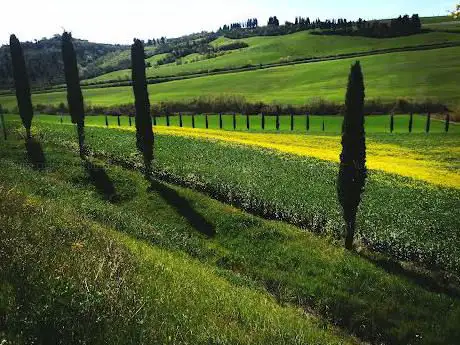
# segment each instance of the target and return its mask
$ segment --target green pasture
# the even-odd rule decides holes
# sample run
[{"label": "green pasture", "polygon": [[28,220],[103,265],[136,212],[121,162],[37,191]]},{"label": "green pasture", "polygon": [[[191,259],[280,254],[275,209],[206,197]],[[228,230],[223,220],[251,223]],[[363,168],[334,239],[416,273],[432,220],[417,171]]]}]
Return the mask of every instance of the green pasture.
[{"label": "green pasture", "polygon": [[[108,163],[105,159],[136,160],[134,133],[119,130],[86,127],[88,146],[102,158],[86,165],[78,158],[74,126],[35,122],[32,135],[41,143],[46,160],[45,170],[33,169],[28,165],[19,121],[8,120],[9,140],[0,142],[0,218],[8,231],[1,227],[0,249],[6,259],[0,270],[0,313],[8,312],[6,339],[34,339],[45,327],[47,338],[38,341],[78,339],[88,343],[107,342],[129,344],[149,343],[238,344],[294,344],[417,343],[421,344],[454,343],[459,335],[460,306],[456,298],[428,277],[426,281],[402,270],[392,270],[385,260],[367,253],[351,254],[332,238],[318,236],[280,222],[267,221],[247,214],[192,190],[158,182],[148,186],[140,173]],[[261,194],[277,196],[280,202],[291,200],[296,204],[301,193],[309,200],[305,205],[323,203],[324,211],[336,212],[336,202],[328,200],[333,185],[328,182],[336,172],[332,165],[304,158],[296,160],[257,150],[177,137],[156,136],[156,164],[158,168],[199,181],[204,177],[208,183],[232,192],[235,197],[243,191],[249,196],[259,189]],[[407,186],[406,181],[382,174],[372,174],[365,209],[371,208],[380,222],[374,231],[387,231],[386,216],[400,217],[401,213],[394,213],[412,197],[405,210],[414,228],[426,229],[426,221],[441,209],[453,211],[448,191],[431,189],[423,184]],[[439,136],[429,141],[426,136],[418,145],[442,144]],[[422,200],[435,208],[428,214],[419,211]],[[413,238],[422,247],[435,243]],[[356,334],[360,339],[354,339],[346,334]],[[408,232],[408,222],[401,233]]]},{"label": "green pasture", "polygon": [[[248,65],[254,65],[287,62],[303,58],[320,57],[351,53],[364,52],[382,49],[408,47],[431,44],[460,41],[460,37],[456,33],[433,32],[410,36],[384,39],[362,37],[340,36],[330,36],[312,35],[309,30],[288,35],[278,36],[251,37],[246,39],[234,40],[222,37],[210,44],[217,46],[239,41],[247,43],[249,47],[228,52],[215,58],[208,59],[192,62],[185,59],[181,66],[174,63],[147,69],[147,76],[152,77],[177,76],[177,75],[211,71],[210,70],[242,67]],[[86,80],[85,82],[92,82],[114,80],[123,80],[132,78],[129,70],[121,70]]]},{"label": "green pasture", "polygon": [[[296,223],[304,224],[319,231],[340,235],[343,229],[339,206],[337,202],[335,182],[337,177],[338,164],[312,158],[277,154],[251,147],[243,147],[197,139],[156,134],[156,157],[155,166],[158,172],[182,184],[203,188],[205,192],[230,201],[250,210]],[[376,249],[399,258],[405,258],[460,272],[458,226],[458,218],[455,213],[460,198],[459,189],[432,185],[422,181],[373,170],[367,183],[365,197],[359,213],[360,235]],[[397,145],[431,157],[427,164],[435,164],[439,160],[448,165],[454,175],[458,168],[458,129],[456,133],[433,133],[428,135],[420,133],[390,135],[379,133],[367,135],[367,142]],[[142,163],[136,155],[135,136],[132,131],[87,127],[87,141],[92,150],[103,153],[107,157],[136,166]],[[34,123],[43,135],[53,142],[74,143],[74,129],[69,124],[63,125],[35,119]],[[7,119],[19,125],[19,120]],[[103,123],[101,118],[97,119],[99,124]]]},{"label": "green pasture", "polygon": [[[293,132],[295,133],[336,134],[341,134],[342,116],[323,116],[313,115],[309,116],[309,127],[307,131],[307,115],[293,115]],[[183,114],[182,119],[182,126],[192,128],[194,122],[195,128],[206,128],[206,116],[208,119],[208,129],[220,129],[220,116],[216,114],[208,115],[195,115]],[[366,133],[390,133],[390,115],[372,115],[365,118],[365,127]],[[235,114],[235,129],[233,125],[233,114],[222,113],[222,129],[229,130],[247,131],[247,115]],[[394,115],[394,134],[409,132],[409,115]],[[427,115],[416,115],[413,118],[412,133],[426,133]],[[431,116],[429,133],[445,133],[445,120]],[[250,131],[262,131],[262,115],[249,115],[249,121]],[[279,120],[279,132],[291,132],[291,115],[280,115]],[[275,115],[264,115],[265,121],[264,131],[271,132],[277,132]],[[85,117],[85,124],[90,125],[106,126],[106,116],[91,116]],[[56,123],[61,123],[61,116],[41,114],[34,117],[41,122]],[[156,116],[151,120],[160,126],[168,126],[168,121],[166,115]],[[107,115],[107,121],[110,128],[118,128],[118,116]],[[169,126],[180,127],[180,115],[169,115]],[[458,124],[451,122],[448,129],[449,133],[459,133],[460,129]],[[121,115],[120,120],[120,126],[129,126],[129,117]],[[70,116],[64,115],[62,119],[63,123],[71,123]],[[130,125],[135,126],[135,120],[132,116]],[[6,115],[13,118],[18,115]]]},{"label": "green pasture", "polygon": [[[223,94],[234,94],[243,96],[249,101],[261,101],[270,103],[302,105],[319,98],[343,103],[350,66],[356,59],[346,59],[344,60],[280,67],[261,70],[211,76],[152,85],[148,86],[151,102],[185,100],[204,96],[219,96]],[[460,47],[426,51],[395,53],[360,58],[363,70],[366,90],[366,99],[393,101],[398,98],[406,98],[418,100],[438,100],[454,106],[460,104],[460,94],[458,90],[458,77],[460,70],[458,59]],[[89,89],[83,90],[86,104],[106,106],[133,103],[132,87],[110,87],[112,88]],[[33,95],[32,99],[35,104],[58,104],[66,101],[66,92],[52,92]],[[0,103],[7,108],[12,109],[17,105],[14,95],[0,95]]]}]

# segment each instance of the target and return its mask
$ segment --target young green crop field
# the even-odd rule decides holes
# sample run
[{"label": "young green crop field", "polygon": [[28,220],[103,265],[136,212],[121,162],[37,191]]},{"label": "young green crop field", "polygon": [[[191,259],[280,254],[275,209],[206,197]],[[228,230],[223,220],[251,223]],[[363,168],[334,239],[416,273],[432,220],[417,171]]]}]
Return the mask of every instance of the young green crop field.
[{"label": "young green crop field", "polygon": [[[136,168],[142,159],[136,153],[134,132],[128,128],[100,128],[101,118],[87,118],[86,141],[95,156],[84,165],[78,156],[74,126],[53,122],[59,118],[40,115],[34,119],[33,136],[42,145],[46,166],[35,169],[28,164],[20,120],[7,115],[8,141],[0,140],[0,228],[1,236],[0,297],[0,336],[18,343],[66,341],[123,343],[222,344],[330,344],[383,343],[453,344],[459,336],[460,305],[454,291],[440,284],[441,276],[426,276],[411,270],[409,265],[388,265],[391,261],[367,251],[367,246],[395,256],[446,268],[453,272],[458,271],[458,223],[455,217],[455,206],[459,199],[458,189],[372,169],[360,212],[359,227],[363,246],[358,254],[349,253],[336,238],[341,225],[335,194],[336,163],[307,154],[297,155],[217,138],[206,138],[205,133],[231,138],[239,134],[261,136],[260,132],[195,130],[202,138],[190,136],[191,129],[156,127],[155,167],[158,178],[202,190],[206,194],[158,181],[149,186]],[[436,163],[433,169],[458,169],[458,134],[368,134],[369,160],[376,159],[391,147],[398,147],[405,156],[413,155],[422,166],[429,161]],[[295,142],[300,135],[309,145],[321,139],[321,135],[279,134],[280,142]],[[268,221],[212,199],[206,193],[253,212],[274,216],[279,221]],[[319,236],[279,220],[309,219],[309,229],[328,235]],[[317,143],[327,151],[333,148],[324,143],[338,140],[331,133]]]},{"label": "young green crop field", "polygon": [[[309,64],[279,67],[254,71],[218,75],[151,85],[148,86],[151,102],[193,99],[203,95],[218,96],[225,94],[243,95],[248,101],[276,102],[282,104],[305,104],[314,99],[321,98],[333,101],[343,102],[349,67],[356,59],[345,59],[345,60],[321,62]],[[366,99],[393,101],[398,98],[407,98],[419,100],[437,100],[456,106],[460,103],[460,96],[457,77],[460,73],[458,58],[460,54],[460,47],[456,47],[425,51],[394,53],[359,58],[363,69],[366,91]],[[106,106],[133,103],[132,87],[113,87],[107,88],[82,90],[87,104]],[[58,104],[66,100],[66,92],[52,92],[32,95],[33,104]],[[0,102],[5,108],[13,109],[16,105],[15,97],[11,95],[0,95]]]},{"label": "young green crop field", "polygon": [[[352,53],[367,52],[384,49],[413,47],[421,45],[450,42],[459,42],[460,38],[455,33],[433,32],[404,37],[381,39],[377,38],[342,36],[328,36],[314,35],[309,31],[305,31],[288,35],[278,36],[254,37],[237,40],[230,39],[222,37],[211,43],[215,47],[239,41],[247,43],[249,47],[227,52],[219,57],[192,62],[194,60],[184,58],[181,65],[173,63],[147,69],[147,77],[156,77],[174,76],[186,74],[207,72],[216,69],[236,68],[248,65],[254,65],[287,62],[303,58],[321,57]],[[121,70],[99,76],[95,78],[86,80],[85,82],[96,82],[114,80],[124,80],[131,79],[131,70]]]},{"label": "young green crop field", "polygon": [[[279,132],[324,134],[340,134],[342,127],[342,116],[324,116],[312,115],[308,116],[309,127],[307,131],[307,115],[293,115],[293,128],[291,132],[291,115],[279,115]],[[186,114],[182,115],[182,127],[187,128],[193,128],[193,122],[196,129],[206,129],[206,116],[208,120],[208,129],[217,129],[247,131],[247,116],[235,113],[235,129],[233,125],[233,114],[221,113],[222,129],[220,125],[220,116],[216,114],[200,115],[193,115]],[[249,131],[254,132],[264,132],[273,133],[277,132],[275,115],[264,115],[264,129],[262,129],[262,115],[249,115]],[[365,127],[366,133],[390,133],[390,116],[380,115],[366,116]],[[118,116],[86,116],[85,121],[86,125],[95,126],[106,126],[106,119],[109,127],[118,127]],[[394,133],[409,133],[409,115],[394,115]],[[419,115],[415,114],[413,118],[412,133],[426,133],[427,114]],[[36,116],[41,122],[54,123],[61,123],[61,117],[63,123],[71,123],[69,115],[62,116],[41,114]],[[429,133],[445,133],[445,119],[430,117],[430,124]],[[170,127],[180,127],[180,115],[168,115]],[[153,122],[160,126],[168,126],[168,120],[166,116],[154,116]],[[448,133],[460,134],[460,126],[454,122],[449,122]],[[129,128],[129,116],[120,116],[120,126]],[[131,117],[131,126],[134,126],[134,117]]]}]

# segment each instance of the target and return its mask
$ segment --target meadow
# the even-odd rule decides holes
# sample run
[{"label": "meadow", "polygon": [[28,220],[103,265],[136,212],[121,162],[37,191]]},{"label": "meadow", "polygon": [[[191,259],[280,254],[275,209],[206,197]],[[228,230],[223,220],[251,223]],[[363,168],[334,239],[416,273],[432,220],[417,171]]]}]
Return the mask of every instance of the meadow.
[{"label": "meadow", "polygon": [[[189,100],[203,95],[212,96],[219,96],[223,94],[242,95],[249,101],[259,101],[270,103],[302,105],[319,98],[342,103],[350,64],[356,59],[346,59],[338,61],[331,61],[309,64],[279,67],[261,70],[211,76],[151,85],[148,88],[152,102],[180,100]],[[363,69],[367,100],[395,101],[398,97],[425,101],[427,100],[440,101],[457,108],[460,101],[457,84],[457,76],[460,72],[458,61],[460,47],[426,51],[395,53],[365,57],[360,58]],[[108,88],[83,90],[85,102],[92,105],[101,105],[106,106],[133,103],[132,87],[112,87]],[[47,93],[33,94],[32,99],[34,104],[58,104],[66,99],[65,92],[51,92]],[[0,95],[0,104],[11,110],[16,106],[14,95]]]},{"label": "meadow", "polygon": [[[248,211],[265,217],[283,220],[314,231],[339,236],[343,232],[340,208],[336,199],[335,181],[337,174],[340,139],[338,135],[263,134],[228,131],[170,128],[159,126],[156,130],[156,157],[155,166],[158,174],[168,181],[198,189],[220,200],[234,204]],[[457,232],[459,226],[455,211],[459,201],[458,156],[458,130],[450,133],[423,133],[401,134],[369,133],[367,137],[368,151],[368,162],[371,173],[359,215],[360,235],[367,246],[400,259],[413,260],[431,267],[437,267],[456,272],[460,271],[460,257]],[[134,144],[133,127],[128,127],[125,120],[122,130],[101,128],[104,120],[101,118],[87,121],[87,142],[95,153],[129,166],[141,166]],[[58,124],[58,117],[46,117],[39,122],[40,135],[52,142],[68,145],[72,141],[73,133],[71,126]],[[418,118],[416,122],[422,122],[424,118]],[[188,164],[183,164],[184,156]]]},{"label": "meadow", "polygon": [[[246,43],[249,47],[227,52],[222,55],[207,60],[205,56],[197,54],[192,58],[187,57],[183,59],[181,64],[172,63],[147,69],[147,76],[151,78],[158,77],[175,76],[187,74],[208,72],[217,69],[237,68],[252,65],[280,63],[293,61],[297,59],[314,58],[319,58],[344,54],[367,52],[384,49],[416,47],[416,46],[450,42],[460,42],[460,37],[454,33],[438,32],[431,32],[412,36],[383,39],[363,37],[329,36],[313,35],[309,30],[288,35],[269,37],[254,37],[236,40],[226,38],[222,36],[209,45],[216,47],[240,41]],[[132,79],[130,70],[120,70],[89,79],[83,82],[96,82]]]},{"label": "meadow", "polygon": [[[441,277],[407,275],[402,267],[385,265],[389,261],[362,250],[359,255],[347,252],[333,238],[318,236],[278,221],[268,221],[251,215],[192,190],[158,181],[149,187],[140,173],[123,165],[136,164],[134,133],[128,130],[87,127],[88,144],[101,159],[91,158],[89,164],[82,164],[77,152],[73,126],[48,123],[40,117],[34,121],[33,136],[42,144],[46,159],[45,169],[28,166],[19,121],[8,118],[8,140],[2,142],[0,210],[2,238],[0,248],[7,264],[1,266],[0,313],[8,311],[8,332],[2,336],[25,343],[36,340],[46,342],[57,340],[96,342],[102,337],[114,343],[235,344],[355,344],[363,341],[393,343],[454,343],[457,338],[460,309],[455,293],[438,284]],[[165,134],[156,136],[157,169],[171,174],[181,169],[188,180],[198,182],[209,164],[209,175],[215,174],[235,197],[239,190],[226,175],[234,174],[250,194],[259,186],[268,195],[262,180],[281,198],[289,176],[303,192],[309,192],[309,200],[314,201],[313,193],[320,178],[325,191],[329,186],[326,168],[332,164],[304,157],[299,159],[252,148]],[[400,185],[409,181],[373,172],[369,195],[380,181],[390,193],[406,190],[422,195],[409,205],[409,213],[428,192],[426,184]],[[437,199],[449,200],[444,190],[434,188],[429,203]],[[413,145],[423,145],[420,141],[420,135],[414,135]],[[418,226],[423,226],[424,215],[415,217]],[[431,144],[442,145],[434,133]],[[301,194],[290,188],[295,200]],[[190,164],[176,164],[186,158]],[[262,158],[266,165],[256,167]],[[323,200],[334,209],[334,202]],[[304,175],[295,168],[307,169]],[[14,262],[20,263],[20,275]],[[383,208],[376,207],[376,217]]]}]

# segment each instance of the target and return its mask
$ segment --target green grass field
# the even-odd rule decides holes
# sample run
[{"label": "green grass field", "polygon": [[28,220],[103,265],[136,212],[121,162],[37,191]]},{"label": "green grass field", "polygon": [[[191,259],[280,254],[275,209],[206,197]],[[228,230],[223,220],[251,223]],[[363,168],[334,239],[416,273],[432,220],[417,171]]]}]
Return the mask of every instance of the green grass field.
[{"label": "green grass field", "polygon": [[[278,67],[269,69],[204,77],[187,80],[175,81],[161,84],[149,85],[150,101],[186,100],[205,95],[212,96],[226,94],[242,95],[249,101],[277,102],[283,104],[304,104],[314,99],[321,98],[332,101],[343,102],[349,69],[355,58],[346,60],[323,62],[311,64]],[[366,88],[366,98],[392,101],[399,97],[420,100],[432,99],[455,105],[459,105],[460,99],[457,76],[460,72],[458,61],[460,47],[427,51],[396,53],[359,58],[362,64]],[[114,105],[134,102],[131,87],[114,87],[110,88],[83,90],[86,103],[94,105]],[[33,95],[33,103],[52,104],[57,105],[61,102],[65,102],[65,92],[52,92]],[[13,95],[1,95],[0,102],[4,107],[11,109],[17,104]]]},{"label": "green grass field", "polygon": [[[289,159],[283,159],[284,155],[274,155],[269,151],[224,143],[216,144],[214,140],[157,134],[156,146],[157,160],[155,165],[159,172],[179,183],[201,188],[206,192],[270,217],[276,214],[278,218],[305,225],[318,231],[339,235],[343,229],[340,210],[336,200],[335,182],[338,164],[334,162],[319,160],[313,157],[288,155]],[[360,215],[360,232],[363,239],[376,249],[398,257],[411,259],[455,271],[460,271],[458,228],[458,220],[454,213],[460,197],[458,189],[442,185],[433,185],[424,181],[375,170],[371,173]],[[458,158],[458,129],[454,134],[399,134],[393,135],[368,133],[368,143],[384,149],[373,159],[378,161],[386,150],[401,151],[402,156],[408,159],[422,160],[422,165],[442,164],[446,173],[456,174]],[[87,134],[90,147],[108,157],[137,166],[141,164],[135,153],[134,136],[132,132],[88,127]],[[50,117],[46,120],[38,120],[41,136],[52,142],[70,144],[74,134],[71,126],[49,123]],[[87,122],[96,121],[95,125],[101,125],[103,120],[96,118]],[[415,166],[407,169],[420,169]],[[395,149],[387,145],[396,145]],[[184,156],[188,164],[184,165]]]},{"label": "green grass field", "polygon": [[[382,49],[416,46],[437,43],[460,41],[460,37],[454,33],[434,32],[406,37],[383,39],[360,37],[336,36],[327,36],[313,35],[306,31],[289,35],[269,37],[254,37],[238,40],[219,38],[212,44],[216,46],[227,44],[236,41],[243,41],[250,47],[228,52],[215,58],[198,61],[180,65],[173,63],[154,68],[147,69],[147,77],[160,77],[194,73],[205,72],[215,69],[235,68],[247,65],[253,65],[286,62],[301,58],[321,57],[341,54],[372,51]],[[84,82],[92,82],[114,80],[124,80],[132,78],[129,70],[122,70],[95,77]]]},{"label": "green grass field", "polygon": [[[8,315],[6,332],[0,328],[3,338],[21,343],[77,340],[89,343],[105,342],[129,344],[149,343],[230,344],[350,344],[366,342],[377,343],[454,343],[459,336],[460,306],[457,299],[436,289],[436,280],[430,285],[400,271],[394,271],[372,256],[350,254],[331,238],[317,236],[281,222],[267,221],[247,214],[194,191],[158,182],[149,188],[141,174],[126,168],[93,159],[93,168],[83,165],[77,155],[73,126],[51,124],[37,120],[33,130],[34,137],[42,143],[46,159],[46,170],[35,170],[28,166],[19,122],[8,119],[9,141],[1,141],[0,204],[1,233],[0,252],[6,263],[0,267],[0,316]],[[208,171],[234,192],[241,190],[227,177],[232,173],[249,192],[253,192],[246,181],[269,192],[261,183],[264,179],[273,187],[285,179],[295,180],[301,191],[290,190],[292,200],[305,191],[299,181],[309,181],[309,200],[313,200],[314,171],[329,170],[328,164],[308,159],[294,160],[263,151],[167,136],[157,136],[156,147],[158,168],[181,171],[195,181],[204,175],[203,162],[212,163]],[[133,132],[87,127],[88,144],[102,157],[136,160]],[[385,199],[392,207],[396,191],[413,195],[407,215],[420,229],[431,214],[414,216],[411,211],[429,192],[423,184],[409,186],[405,181],[389,176],[373,174],[369,194],[375,193],[377,185],[389,189]],[[439,199],[433,214],[449,200],[442,190],[433,190],[429,202]],[[416,134],[413,141],[403,141],[419,145],[445,145],[435,135],[430,142]],[[191,164],[176,164],[186,157]],[[282,200],[281,189],[272,191]],[[277,188],[286,188],[290,183],[285,181]],[[306,175],[299,175],[299,168],[305,169]],[[355,334],[360,338],[356,340],[346,334]]]},{"label": "green grass field", "polygon": [[[305,115],[293,115],[294,127],[293,133],[305,133],[309,132],[315,134],[327,133],[328,134],[341,134],[342,116],[309,116],[309,129],[307,132],[307,120]],[[390,133],[390,116],[373,115],[366,117],[365,127],[366,133]],[[265,127],[262,131],[262,115],[250,115],[249,119],[250,131],[263,132],[276,132],[276,116],[265,115]],[[410,115],[394,115],[394,133],[408,133]],[[425,133],[426,129],[427,115],[414,115],[412,133]],[[430,118],[430,133],[445,133],[445,121],[440,119]],[[86,124],[92,126],[106,126],[106,122],[105,116],[87,116],[85,120]],[[282,115],[279,120],[280,124],[279,131],[284,132],[291,132],[291,117],[287,115]],[[246,115],[235,114],[236,126],[235,130],[242,131],[247,131]],[[233,114],[222,114],[222,129],[227,130],[233,130]],[[208,115],[208,129],[220,129],[219,115]],[[61,117],[52,115],[41,115],[36,116],[41,122],[54,123],[60,123]],[[206,129],[206,115],[194,115],[195,128]],[[182,115],[182,124],[184,128],[192,128],[193,122],[191,115]],[[180,127],[180,119],[178,115],[169,116],[169,126]],[[114,128],[118,127],[118,118],[115,116],[108,116],[107,120],[110,128]],[[160,126],[167,126],[167,120],[166,116],[157,116],[154,121]],[[449,133],[460,133],[460,126],[452,122],[449,126]],[[126,116],[120,116],[120,125],[125,127],[129,125],[129,118]],[[67,115],[62,118],[63,123],[71,123],[70,117]],[[135,121],[132,117],[131,125],[134,126]],[[324,132],[323,129],[323,120],[324,122]]]}]

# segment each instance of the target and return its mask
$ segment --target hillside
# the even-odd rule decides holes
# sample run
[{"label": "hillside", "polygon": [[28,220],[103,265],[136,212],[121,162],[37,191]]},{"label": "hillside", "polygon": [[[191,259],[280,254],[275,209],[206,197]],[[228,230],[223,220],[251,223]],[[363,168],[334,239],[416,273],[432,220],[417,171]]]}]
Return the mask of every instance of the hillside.
[{"label": "hillside", "polygon": [[[319,98],[336,102],[343,102],[349,66],[356,59],[344,59],[344,60],[321,62],[288,66],[245,72],[225,74],[149,85],[151,102],[189,100],[203,95],[210,96],[218,96],[224,94],[242,95],[249,101],[262,101],[267,103],[292,104],[302,105]],[[429,99],[434,101],[438,100],[455,107],[460,103],[457,77],[460,73],[458,58],[460,54],[460,47],[433,50],[385,54],[360,58],[365,78],[367,99],[393,101],[401,97],[423,101]],[[134,102],[131,87],[126,86],[84,90],[85,101],[92,105],[110,106]],[[58,104],[65,101],[65,92],[51,92],[33,95],[33,103],[38,104]],[[0,103],[11,110],[15,107],[16,101],[14,95],[0,95]]]},{"label": "hillside", "polygon": [[[23,42],[23,47],[28,73],[32,87],[42,87],[59,84],[64,82],[63,69],[63,65],[61,53],[61,42],[60,35],[56,35],[49,39],[44,39],[33,42]],[[94,76],[109,71],[106,65],[110,64],[102,59],[110,59],[119,52],[128,49],[125,46],[95,43],[78,39],[74,39],[75,48],[79,65],[80,73],[83,78]],[[0,47],[0,88],[10,88],[13,84],[9,46],[5,46]],[[130,65],[124,64],[119,64],[120,68],[125,68]]]},{"label": "hillside", "polygon": [[[364,37],[340,36],[329,36],[313,35],[308,30],[288,35],[276,36],[254,37],[236,40],[221,37],[210,44],[216,47],[237,42],[245,42],[249,47],[226,52],[222,55],[208,59],[205,55],[197,55],[192,59],[183,59],[180,64],[174,63],[148,68],[147,73],[149,78],[184,75],[248,66],[257,66],[264,64],[284,63],[306,58],[316,58],[361,52],[370,52],[375,50],[417,46],[451,42],[460,42],[460,36],[454,33],[438,32],[431,32],[410,36],[384,39]],[[123,80],[131,79],[130,70],[121,70],[99,76],[95,78],[83,81],[83,83],[88,83]]]}]

